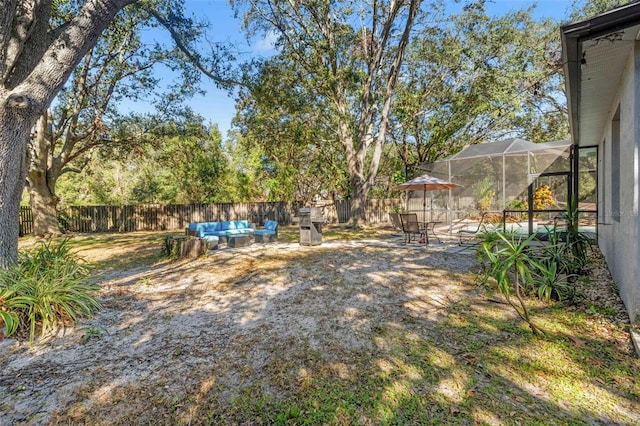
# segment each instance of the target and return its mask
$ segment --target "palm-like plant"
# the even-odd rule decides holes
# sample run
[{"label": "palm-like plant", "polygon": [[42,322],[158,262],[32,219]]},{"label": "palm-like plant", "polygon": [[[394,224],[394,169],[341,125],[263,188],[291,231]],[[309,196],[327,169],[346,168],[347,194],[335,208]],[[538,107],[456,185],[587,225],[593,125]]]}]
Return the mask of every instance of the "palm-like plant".
[{"label": "palm-like plant", "polygon": [[[533,277],[530,267],[534,261],[528,254],[527,248],[535,238],[535,234],[523,239],[516,237],[513,233],[508,236],[503,233],[496,233],[499,239],[489,244],[482,243],[484,254],[489,261],[490,265],[486,272],[486,276],[495,279],[499,293],[504,295],[508,303],[529,326],[535,334],[542,335],[543,331],[533,323],[523,297],[528,289],[533,286]],[[515,296],[516,302],[511,298]]]},{"label": "palm-like plant", "polygon": [[564,218],[566,222],[566,243],[572,254],[572,261],[581,268],[585,266],[587,262],[587,252],[592,240],[583,233],[579,231],[579,213],[577,199],[576,201],[575,195],[567,204],[566,211],[564,215]]},{"label": "palm-like plant", "polygon": [[561,270],[561,264],[549,258],[541,261],[532,258],[532,265],[537,270],[535,280],[537,297],[548,302],[554,295],[559,300],[563,300],[567,295],[571,294],[572,289],[569,285],[567,281],[574,274],[564,274]]}]

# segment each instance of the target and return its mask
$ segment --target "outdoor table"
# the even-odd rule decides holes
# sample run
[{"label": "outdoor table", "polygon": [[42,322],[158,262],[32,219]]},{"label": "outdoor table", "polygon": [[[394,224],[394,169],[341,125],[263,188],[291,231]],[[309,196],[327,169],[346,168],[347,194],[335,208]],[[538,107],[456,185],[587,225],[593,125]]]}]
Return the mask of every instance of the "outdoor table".
[{"label": "outdoor table", "polygon": [[443,222],[439,221],[426,221],[422,222],[419,222],[421,227],[424,231],[425,239],[425,245],[429,245],[429,232],[431,232],[432,236],[436,238],[440,243],[441,241],[439,238],[435,233],[434,229],[437,224],[441,224]]},{"label": "outdoor table", "polygon": [[245,247],[251,245],[252,243],[253,236],[247,233],[240,233],[242,234],[231,235],[227,237],[227,247],[234,247],[232,248],[241,247]]}]

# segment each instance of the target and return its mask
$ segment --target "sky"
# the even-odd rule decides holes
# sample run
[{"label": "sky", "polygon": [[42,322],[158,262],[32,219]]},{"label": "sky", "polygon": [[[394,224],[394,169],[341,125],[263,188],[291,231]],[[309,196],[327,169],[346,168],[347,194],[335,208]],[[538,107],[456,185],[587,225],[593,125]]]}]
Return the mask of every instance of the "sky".
[{"label": "sky", "polygon": [[[226,0],[184,0],[188,11],[209,21],[211,25],[211,36],[217,41],[223,41],[232,43],[248,56],[266,56],[274,53],[273,49],[268,40],[258,39],[247,41],[241,27],[241,21],[235,17],[232,9]],[[204,96],[198,95],[185,101],[193,110],[203,116],[210,123],[217,124],[224,139],[231,127],[231,122],[235,114],[235,104],[233,96],[224,91],[217,88],[208,78],[203,76],[202,87],[206,92]],[[486,4],[489,14],[498,15],[529,7],[535,4],[534,17],[549,18],[567,21],[573,0],[488,0]],[[135,104],[126,104],[121,106],[122,111],[151,109],[143,101]],[[168,34],[149,34],[152,38],[167,41],[169,38]],[[171,75],[160,70],[160,76],[169,80]]]}]

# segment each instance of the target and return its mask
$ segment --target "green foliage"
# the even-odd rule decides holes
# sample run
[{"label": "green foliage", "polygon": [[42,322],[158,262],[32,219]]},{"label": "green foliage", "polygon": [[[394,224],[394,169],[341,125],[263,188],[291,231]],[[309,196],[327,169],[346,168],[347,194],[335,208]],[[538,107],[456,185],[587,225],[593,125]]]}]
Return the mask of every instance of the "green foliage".
[{"label": "green foliage", "polygon": [[7,312],[13,321],[28,328],[30,340],[32,343],[38,328],[43,336],[62,324],[75,323],[79,317],[90,315],[101,306],[92,294],[99,288],[88,283],[89,270],[70,250],[67,239],[57,244],[49,242],[41,244],[37,249],[20,253],[18,265],[0,271],[0,292],[3,296],[0,308],[6,314],[2,315],[7,331],[15,331],[17,326],[6,322]]},{"label": "green foliage", "polygon": [[[183,1],[135,3],[121,10],[74,71],[43,119],[48,120],[32,141],[33,148],[26,151],[28,156],[43,150],[50,154],[29,157],[27,179],[39,192],[57,195],[63,204],[127,204],[169,202],[207,202],[216,197],[213,189],[226,163],[224,157],[215,154],[215,134],[200,137],[207,140],[214,139],[211,149],[205,142],[190,139],[195,131],[209,130],[201,118],[181,106],[184,100],[201,91],[199,85],[203,72],[221,86],[226,86],[226,79],[231,79],[229,48],[207,40],[208,55],[199,55],[207,26],[198,19],[187,16]],[[64,25],[77,14],[82,2],[56,2],[52,9],[52,21],[57,25]],[[142,100],[157,107],[154,114],[123,114],[120,109],[124,100],[134,102]],[[181,145],[177,151],[192,155],[187,160],[159,158],[165,142],[172,144],[171,138],[178,138]],[[145,32],[159,25],[170,27],[174,45],[143,36]],[[169,67],[171,74],[169,85],[161,84],[156,72],[158,66]],[[55,209],[35,209],[34,214],[48,215],[55,214]],[[47,176],[46,184],[42,184],[42,176]]]},{"label": "green foliage", "polygon": [[342,148],[331,127],[335,125],[335,121],[328,113],[327,100],[313,93],[313,82],[304,78],[291,62],[291,57],[283,54],[261,64],[250,78],[246,95],[242,95],[234,121],[241,131],[236,142],[244,151],[259,154],[259,162],[253,164],[254,170],[245,170],[256,177],[261,187],[261,198],[272,201],[310,200],[318,194],[336,194],[345,195],[348,180]]},{"label": "green foliage", "polygon": [[571,21],[575,21],[591,17],[608,11],[630,2],[627,0],[576,0],[573,5],[573,10],[571,16]]},{"label": "green foliage", "polygon": [[[533,285],[533,276],[531,270],[532,260],[528,254],[528,246],[534,239],[536,235],[532,235],[525,239],[521,239],[514,234],[506,235],[502,233],[496,233],[497,239],[489,243],[483,242],[482,247],[485,257],[489,262],[489,266],[485,273],[487,277],[493,278],[496,282],[498,291],[503,294],[508,302],[523,320],[527,322],[533,332],[537,334],[542,334],[542,330],[535,325],[530,317],[524,298],[527,292]],[[512,301],[512,296],[516,297],[516,302]]]},{"label": "green foliage", "polygon": [[[558,66],[560,48],[557,22],[536,20],[532,17],[532,9],[516,10],[500,16],[492,16],[485,10],[484,2],[474,2],[458,14],[441,17],[447,21],[444,25],[419,27],[409,47],[407,61],[396,99],[394,113],[394,140],[399,147],[406,165],[437,160],[459,151],[464,145],[499,139],[513,133],[533,141],[544,141],[568,138],[568,125],[565,106],[556,100],[564,97],[563,79]],[[440,1],[428,4],[440,13],[446,9]]]},{"label": "green foliage", "polygon": [[[141,144],[133,150],[115,150],[110,153],[104,153],[93,159],[86,171],[81,174],[67,174],[60,179],[58,192],[64,204],[95,204],[118,205],[149,203],[197,203],[229,201],[225,181],[229,172],[229,161],[223,149],[221,136],[216,126],[205,125],[203,117],[197,115],[188,109],[178,111],[168,122],[156,128],[157,136],[153,143]],[[123,133],[135,130],[136,125],[150,125],[150,117],[123,124]]]},{"label": "green foliage", "polygon": [[[535,333],[541,333],[540,329],[532,322],[523,298],[525,296],[534,295],[543,300],[549,301],[551,299],[563,300],[574,295],[574,290],[569,281],[576,277],[575,273],[586,265],[589,240],[586,236],[578,231],[578,215],[575,199],[567,205],[566,222],[566,230],[555,226],[549,233],[549,241],[532,244],[536,238],[536,233],[526,238],[519,238],[514,234],[506,235],[500,231],[483,235],[482,248],[479,252],[479,259],[485,268],[482,280],[486,285],[491,277],[497,285],[498,291],[505,296],[510,305],[516,310],[521,318],[527,322]],[[517,303],[510,298],[515,295]]]},{"label": "green foliage", "polygon": [[487,175],[481,180],[475,184],[473,192],[475,197],[478,209],[482,211],[486,211],[490,210],[493,203],[495,199],[496,192],[495,191],[495,183],[493,179],[492,175]]},{"label": "green foliage", "polygon": [[90,340],[93,339],[98,339],[102,336],[103,330],[97,327],[92,327],[82,330],[84,331],[81,337],[83,343],[85,343]]},{"label": "green foliage", "polygon": [[0,320],[3,325],[4,323],[4,336],[9,337],[18,329],[19,322],[19,318],[16,312],[14,312],[11,301],[13,292],[13,289],[9,288],[0,287]]},{"label": "green foliage", "polygon": [[539,261],[531,258],[531,262],[536,268],[537,275],[535,280],[536,286],[536,295],[542,300],[550,301],[553,298],[558,300],[562,300],[574,293],[567,281],[570,276],[562,273],[561,268],[558,263],[551,259],[544,259],[547,261]]},{"label": "green foliage", "polygon": [[506,203],[506,209],[511,210],[526,210],[528,209],[528,205],[526,201],[515,199],[511,200]]},{"label": "green foliage", "polygon": [[376,181],[390,125],[388,120],[400,69],[404,69],[404,53],[413,28],[420,21],[416,16],[422,2],[418,0],[386,3],[361,3],[357,9],[347,2],[321,2],[305,0],[295,2],[233,1],[234,9],[245,17],[245,24],[250,34],[269,34],[277,39],[278,54],[261,65],[241,94],[242,104],[238,109],[243,113],[242,122],[253,122],[242,131],[248,142],[260,144],[276,172],[290,173],[286,167],[293,165],[297,173],[294,197],[308,201],[315,196],[341,195],[355,200],[351,218],[353,225],[366,220],[362,206]]},{"label": "green foliage", "polygon": [[572,261],[577,265],[576,269],[584,267],[588,260],[588,252],[591,242],[590,238],[579,230],[579,213],[577,200],[574,196],[567,204],[564,216],[566,231],[566,243],[572,255]]},{"label": "green foliage", "polygon": [[204,125],[197,126],[198,123],[194,122],[194,134],[167,139],[164,144],[164,148],[161,152],[159,160],[166,170],[168,181],[175,184],[175,196],[172,203],[197,203],[221,201],[217,197],[217,190],[219,181],[226,171],[227,161],[221,147],[221,136],[216,126],[211,128],[208,134],[196,134],[207,129]]}]

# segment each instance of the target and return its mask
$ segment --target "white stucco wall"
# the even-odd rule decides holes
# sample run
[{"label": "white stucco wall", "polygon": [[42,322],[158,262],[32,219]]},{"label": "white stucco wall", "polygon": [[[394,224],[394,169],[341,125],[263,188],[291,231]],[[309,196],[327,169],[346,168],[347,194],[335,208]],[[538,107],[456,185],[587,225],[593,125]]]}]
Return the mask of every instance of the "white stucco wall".
[{"label": "white stucco wall", "polygon": [[[640,240],[639,236],[640,218],[638,213],[640,193],[639,153],[640,149],[640,61],[640,43],[636,42],[634,53],[629,58],[620,89],[615,102],[610,108],[610,114],[599,150],[599,175],[598,190],[599,226],[599,245],[606,259],[614,280],[617,284],[632,321],[640,323]],[[614,127],[612,121],[619,105],[620,109],[619,163],[612,158],[612,146],[615,142]],[[615,187],[611,171],[619,167],[619,179],[620,187]],[[619,212],[612,205],[613,191],[619,191]]]}]

